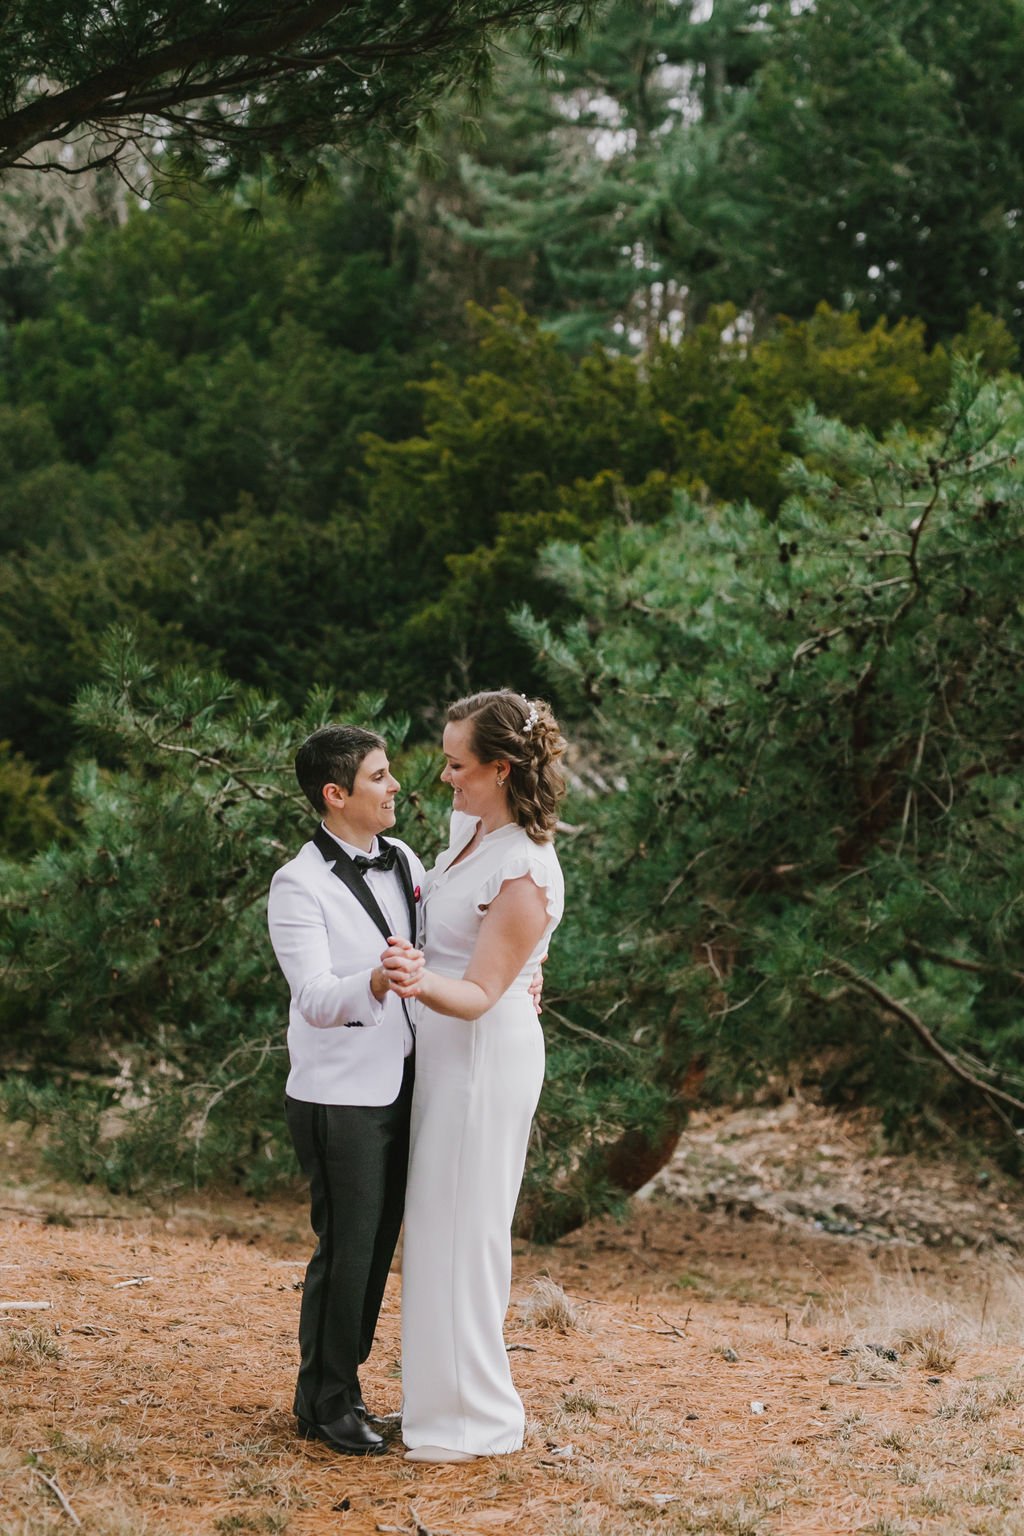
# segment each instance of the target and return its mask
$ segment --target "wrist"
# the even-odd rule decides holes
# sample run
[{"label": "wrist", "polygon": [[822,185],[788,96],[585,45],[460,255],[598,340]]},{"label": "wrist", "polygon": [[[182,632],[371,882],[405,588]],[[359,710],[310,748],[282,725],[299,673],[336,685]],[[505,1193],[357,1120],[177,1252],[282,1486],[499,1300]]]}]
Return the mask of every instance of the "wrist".
[{"label": "wrist", "polygon": [[425,966],[417,979],[417,1000],[425,1005],[430,1006],[432,990],[433,975]]}]

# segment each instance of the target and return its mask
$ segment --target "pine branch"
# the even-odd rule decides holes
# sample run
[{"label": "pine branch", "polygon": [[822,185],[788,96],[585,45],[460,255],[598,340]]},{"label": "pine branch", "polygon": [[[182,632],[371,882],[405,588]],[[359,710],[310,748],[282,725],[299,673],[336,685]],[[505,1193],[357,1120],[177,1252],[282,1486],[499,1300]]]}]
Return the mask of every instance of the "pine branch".
[{"label": "pine branch", "polygon": [[121,98],[122,109],[130,110],[131,93],[146,83],[178,70],[185,71],[223,59],[275,55],[354,7],[354,0],[317,0],[317,4],[288,8],[276,22],[261,31],[247,31],[219,26],[165,46],[148,55],[111,66],[77,85],[52,95],[45,95],[11,114],[0,127],[0,168],[39,143],[99,113],[109,115],[116,99]]},{"label": "pine branch", "polygon": [[1001,967],[981,962],[973,961],[945,954],[911,940],[908,946],[925,959],[943,966],[975,974],[985,974],[1010,977],[1019,983],[1024,983],[1024,972],[1008,967]]},{"label": "pine branch", "polygon": [[943,1047],[920,1018],[902,1003],[839,958],[829,957],[827,969],[833,974],[842,977],[908,1026],[928,1051],[946,1066],[953,1075],[986,1098],[995,1107],[1000,1105],[1024,1114],[1024,1101],[983,1082],[967,1069],[959,1059]]},{"label": "pine branch", "polygon": [[555,1009],[545,1000],[543,1005],[545,1014],[549,1015],[553,1018],[564,1028],[609,1049],[617,1051],[631,1059],[635,1056],[634,1052],[617,1040],[608,1037],[602,1036],[571,1020]]},{"label": "pine branch", "polygon": [[[139,122],[147,113],[169,118],[174,109],[198,100],[214,101],[228,92],[244,92],[283,81],[298,84],[333,67],[363,80],[400,61],[438,62],[437,92],[443,89],[448,66],[472,42],[532,21],[541,28],[551,24],[536,0],[520,0],[478,11],[453,4],[431,8],[412,25],[383,26],[366,36],[340,36],[341,25],[351,14],[355,28],[362,6],[358,0],[295,0],[248,17],[245,25],[226,22],[118,61],[72,86],[41,95],[0,119],[0,170],[23,166],[25,156],[39,144],[61,139],[82,124]],[[346,111],[339,99],[343,76],[327,83],[331,107],[313,115],[317,135],[325,142],[332,123],[344,117],[373,118],[396,106],[354,90]],[[311,120],[296,107],[277,122],[262,122],[259,135],[271,144]],[[334,25],[340,33],[323,36],[325,45],[302,51],[302,44]],[[210,123],[202,124],[209,139],[218,136]],[[399,104],[408,105],[410,91],[399,92]]]}]

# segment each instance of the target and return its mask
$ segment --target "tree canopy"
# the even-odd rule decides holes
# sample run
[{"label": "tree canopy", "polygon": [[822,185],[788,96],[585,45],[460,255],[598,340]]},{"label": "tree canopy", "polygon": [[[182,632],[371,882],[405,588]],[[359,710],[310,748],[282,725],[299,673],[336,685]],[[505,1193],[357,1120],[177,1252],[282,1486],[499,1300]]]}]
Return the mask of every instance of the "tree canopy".
[{"label": "tree canopy", "polygon": [[535,52],[566,44],[588,8],[584,0],[463,0],[443,7],[426,0],[219,0],[157,5],[128,0],[105,4],[82,0],[55,5],[48,0],[14,0],[0,19],[0,168],[36,166],[40,148],[51,148],[45,164],[73,170],[61,148],[87,131],[96,137],[89,163],[110,162],[132,147],[165,141],[190,174],[236,175],[269,154],[284,179],[294,187],[310,175],[321,149],[360,134],[407,137],[437,100],[456,86],[480,89],[491,71],[491,45],[500,34],[519,28]]},{"label": "tree canopy", "polygon": [[709,6],[661,5],[655,0],[612,0],[575,51],[555,60],[544,79],[515,59],[502,68],[501,89],[484,108],[480,145],[444,145],[457,168],[442,179],[438,200],[455,246],[483,253],[500,280],[577,346],[594,337],[627,350],[702,323],[711,304],[732,301],[757,328],[770,329],[779,312],[802,319],[822,300],[872,319],[902,315],[924,319],[931,340],[951,339],[974,304],[1000,316],[1018,338],[1023,334],[1021,211],[1024,200],[1024,110],[1017,84],[1024,68],[1023,0],[951,0],[939,8],[896,0],[839,0],[807,5],[720,0]]},{"label": "tree canopy", "polygon": [[[981,1123],[1010,1128],[1006,1154],[1018,1169],[1024,1106],[1024,1027],[1020,1013],[1024,828],[1020,699],[1024,625],[1019,586],[1024,562],[1024,398],[1019,381],[985,385],[961,366],[934,429],[920,436],[898,427],[880,440],[805,410],[800,419],[803,452],[787,473],[790,494],[773,526],[743,507],[721,505],[710,517],[687,497],[660,527],[607,528],[587,547],[554,545],[546,556],[547,573],[572,595],[578,618],[563,627],[519,619],[609,789],[576,801],[578,869],[564,954],[567,999],[551,1001],[605,1041],[586,1067],[587,1123],[603,1127],[575,1171],[552,1157],[547,1215],[587,1206],[600,1176],[648,1178],[698,1091],[727,1091],[799,1061],[816,1061],[831,1093],[882,1105],[895,1132],[966,1099]],[[563,1116],[563,1145],[582,1111],[554,1084],[548,1113]],[[625,1074],[647,1105],[623,1104]]]},{"label": "tree canopy", "polygon": [[[67,718],[76,690],[92,679],[107,626],[131,625],[156,662],[214,666],[297,707],[311,682],[357,678],[370,643],[395,706],[414,710],[434,693],[502,680],[528,685],[537,676],[532,657],[508,627],[506,610],[525,600],[553,615],[564,602],[535,572],[537,554],[549,539],[589,538],[608,520],[660,521],[678,487],[709,498],[750,499],[769,517],[778,509],[795,408],[811,400],[852,426],[926,425],[949,383],[949,352],[929,345],[920,321],[873,324],[825,308],[754,342],[740,330],[735,306],[716,307],[690,334],[654,345],[643,365],[595,346],[574,357],[538,319],[508,297],[493,308],[464,307],[436,281],[421,230],[375,200],[357,175],[294,207],[269,196],[257,230],[208,195],[134,214],[122,227],[95,226],[51,269],[33,310],[8,326],[0,362],[0,640],[8,661],[0,682],[0,737],[47,773],[67,763],[73,743]],[[1004,327],[976,315],[960,345],[997,370],[1014,356]]]}]

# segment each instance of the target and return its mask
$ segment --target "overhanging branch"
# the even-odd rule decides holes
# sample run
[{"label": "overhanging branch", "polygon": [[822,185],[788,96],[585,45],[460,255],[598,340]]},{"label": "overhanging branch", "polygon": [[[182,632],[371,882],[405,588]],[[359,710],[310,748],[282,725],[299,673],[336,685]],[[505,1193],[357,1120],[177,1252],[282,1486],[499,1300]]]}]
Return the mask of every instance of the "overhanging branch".
[{"label": "overhanging branch", "polygon": [[979,1093],[1001,1111],[1007,1108],[1024,1115],[1024,1102],[1005,1091],[984,1082],[969,1071],[959,1059],[943,1047],[921,1019],[904,1004],[842,960],[830,956],[826,968],[831,974],[841,977],[856,989],[870,997],[883,1008],[908,1026],[928,1052],[942,1062],[952,1075]]},{"label": "overhanging branch", "polygon": [[[154,20],[149,51],[122,58],[70,86],[46,91],[0,119],[0,170],[21,166],[35,146],[60,139],[87,123],[130,124],[147,115],[169,114],[176,107],[289,79],[301,88],[303,77],[332,68],[338,78],[327,82],[325,101],[312,111],[317,132],[328,133],[332,123],[387,113],[380,99],[366,100],[354,90],[346,96],[344,70],[361,80],[407,60],[437,61],[437,91],[453,83],[443,68],[489,34],[534,22],[542,31],[553,24],[559,12],[571,12],[577,21],[587,7],[586,0],[546,7],[538,0],[518,0],[496,5],[423,4],[421,15],[400,16],[359,31],[367,7],[359,0],[287,0],[275,7],[248,7],[243,21],[237,12],[217,25],[168,42],[159,17]],[[277,127],[278,133],[302,124],[302,106],[294,108]],[[261,124],[262,133],[273,139],[275,124]],[[19,83],[13,79],[4,84],[15,92]],[[351,27],[342,25],[351,14]]]},{"label": "overhanging branch", "polygon": [[231,59],[269,56],[286,50],[354,6],[357,0],[319,0],[315,3],[282,8],[275,23],[257,32],[219,26],[156,49],[152,53],[114,65],[63,91],[41,97],[11,114],[0,126],[0,167],[6,166],[64,126],[88,120],[106,103],[108,111],[114,98],[124,97],[124,112],[130,112],[130,92],[165,75]]}]

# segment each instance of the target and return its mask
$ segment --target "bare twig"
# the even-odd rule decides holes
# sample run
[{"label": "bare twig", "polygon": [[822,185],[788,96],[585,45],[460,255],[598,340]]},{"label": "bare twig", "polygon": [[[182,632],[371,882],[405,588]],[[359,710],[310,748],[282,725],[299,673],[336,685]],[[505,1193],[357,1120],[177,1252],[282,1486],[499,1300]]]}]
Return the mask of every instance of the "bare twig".
[{"label": "bare twig", "polygon": [[555,1018],[563,1027],[592,1041],[616,1051],[632,1059],[634,1053],[620,1042],[600,1035],[570,1020],[556,1010],[545,999],[544,1006],[545,1015]]},{"label": "bare twig", "polygon": [[[901,856],[906,836],[911,810],[914,803],[914,779],[920,770],[927,737],[931,705],[929,704],[925,711],[919,736],[913,768],[913,776],[907,788],[902,816],[897,852],[897,857]],[[915,814],[915,839],[917,823]]]},{"label": "bare twig", "polygon": [[[54,1216],[55,1212],[33,1207],[5,1204],[0,1206],[0,1210],[14,1213],[18,1215],[39,1218],[45,1220]],[[73,1216],[75,1220],[135,1220],[134,1214],[125,1214],[98,1212],[74,1212],[69,1214]]]},{"label": "bare twig", "polygon": [[723,1018],[744,1008],[758,993],[766,984],[768,978],[763,978],[746,997],[735,1003],[721,1009],[711,1010],[709,1016],[715,1018]]},{"label": "bare twig", "polygon": [[32,1470],[50,1490],[58,1500],[62,1508],[77,1528],[81,1526],[81,1521],[54,1477],[50,1477],[38,1467],[33,1467]]},{"label": "bare twig", "polygon": [[930,1053],[943,1063],[954,1076],[984,1096],[990,1102],[1024,1113],[1024,1101],[998,1088],[983,1082],[966,1068],[961,1061],[942,1046],[922,1020],[901,1002],[887,993],[874,982],[860,974],[842,960],[830,957],[827,968],[833,973],[844,977],[857,989],[869,996],[885,1009],[906,1024]]},{"label": "bare twig", "polygon": [[821,632],[802,642],[796,648],[792,657],[793,662],[800,660],[803,656],[823,647],[827,643],[846,632],[844,626],[840,626]]},{"label": "bare twig", "polygon": [[802,1347],[811,1347],[809,1343],[795,1339],[791,1337],[790,1328],[791,1324],[790,1315],[787,1310],[784,1314],[785,1326],[784,1341]]},{"label": "bare twig", "polygon": [[[194,1181],[198,1188],[198,1162],[203,1138],[209,1117],[216,1105],[224,1099],[228,1093],[254,1078],[262,1069],[267,1057],[274,1048],[271,1039],[265,1039],[257,1044],[255,1041],[251,1047],[259,1050],[259,1058],[251,1071],[242,1074],[223,1086],[215,1090],[201,1111],[191,1133],[194,1143],[193,1165]],[[226,1057],[223,1066],[242,1050],[250,1047],[236,1049]]]},{"label": "bare twig", "polygon": [[432,1530],[426,1526],[414,1505],[410,1503],[409,1507],[414,1525],[415,1536],[453,1536],[453,1533],[439,1530]]},{"label": "bare twig", "polygon": [[685,1339],[692,1312],[692,1308],[688,1308],[682,1329],[678,1328],[662,1315],[658,1314],[659,1320],[667,1325],[664,1329],[653,1331],[659,1335],[671,1335],[681,1339]]},{"label": "bare twig", "polygon": [[697,864],[713,850],[709,847],[700,851],[670,883],[661,899],[660,905],[664,906],[671,898],[687,876]]},{"label": "bare twig", "polygon": [[715,959],[712,944],[709,941],[702,946],[706,953],[709,967],[719,982],[724,979],[721,971]]}]

